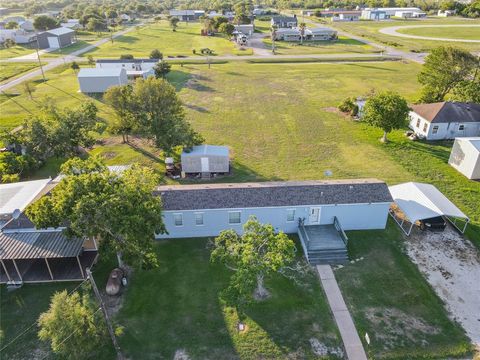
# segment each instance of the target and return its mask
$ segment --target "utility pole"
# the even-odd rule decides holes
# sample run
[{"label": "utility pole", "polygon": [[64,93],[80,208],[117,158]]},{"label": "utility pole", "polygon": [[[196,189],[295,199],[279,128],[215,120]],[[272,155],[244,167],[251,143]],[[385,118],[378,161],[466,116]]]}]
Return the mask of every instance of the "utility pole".
[{"label": "utility pole", "polygon": [[41,62],[39,51],[39,47],[38,34],[36,31],[35,34],[37,47],[36,45],[36,52],[38,61],[42,76],[44,82],[46,82],[45,76],[42,63]]},{"label": "utility pole", "polygon": [[116,338],[108,313],[106,309],[102,298],[96,285],[95,281],[91,272],[90,268],[86,268],[87,277],[90,281],[94,292],[99,302],[102,309],[109,333],[117,355],[117,360],[123,360],[124,358]]}]

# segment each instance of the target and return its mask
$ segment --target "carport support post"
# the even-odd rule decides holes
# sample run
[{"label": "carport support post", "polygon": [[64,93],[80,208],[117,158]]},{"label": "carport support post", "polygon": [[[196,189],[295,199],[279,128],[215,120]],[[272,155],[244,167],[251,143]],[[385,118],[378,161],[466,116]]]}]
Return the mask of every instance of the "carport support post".
[{"label": "carport support post", "polygon": [[83,270],[78,254],[76,257],[80,270],[82,277],[83,278],[85,279],[85,275]]},{"label": "carport support post", "polygon": [[12,259],[13,263],[19,277],[20,281],[24,281],[23,280],[17,265],[14,259]]},{"label": "carport support post", "polygon": [[0,260],[0,261],[5,272],[9,281],[13,281],[12,280],[3,261],[4,260]]},{"label": "carport support post", "polygon": [[53,274],[49,265],[47,258],[44,258],[46,264],[52,281],[53,280],[54,280]]}]

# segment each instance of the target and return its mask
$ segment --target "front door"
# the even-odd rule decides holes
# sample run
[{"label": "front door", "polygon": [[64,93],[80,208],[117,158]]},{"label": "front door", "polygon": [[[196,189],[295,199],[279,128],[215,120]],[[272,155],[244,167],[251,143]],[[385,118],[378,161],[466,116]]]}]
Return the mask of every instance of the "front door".
[{"label": "front door", "polygon": [[317,208],[310,208],[309,223],[310,224],[318,224],[320,221],[320,212],[321,208],[315,207]]}]

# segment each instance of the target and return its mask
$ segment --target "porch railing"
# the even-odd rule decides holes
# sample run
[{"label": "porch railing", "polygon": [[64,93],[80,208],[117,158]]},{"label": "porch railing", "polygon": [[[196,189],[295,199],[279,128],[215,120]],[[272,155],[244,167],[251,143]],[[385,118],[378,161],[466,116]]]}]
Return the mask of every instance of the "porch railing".
[{"label": "porch railing", "polygon": [[348,243],[348,238],[346,234],[341,226],[341,225],[337,217],[335,215],[334,217],[334,225],[336,229],[339,233],[346,247]]}]

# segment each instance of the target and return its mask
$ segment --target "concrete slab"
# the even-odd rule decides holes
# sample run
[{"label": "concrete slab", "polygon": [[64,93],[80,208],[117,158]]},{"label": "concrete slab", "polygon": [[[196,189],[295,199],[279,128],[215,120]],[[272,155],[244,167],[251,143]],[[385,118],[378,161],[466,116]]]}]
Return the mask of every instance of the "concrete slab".
[{"label": "concrete slab", "polygon": [[367,357],[351,316],[346,305],[335,278],[331,266],[327,265],[318,265],[316,266],[320,279],[321,283],[327,297],[328,302],[332,312],[343,342],[347,357],[350,360],[367,360]]}]

